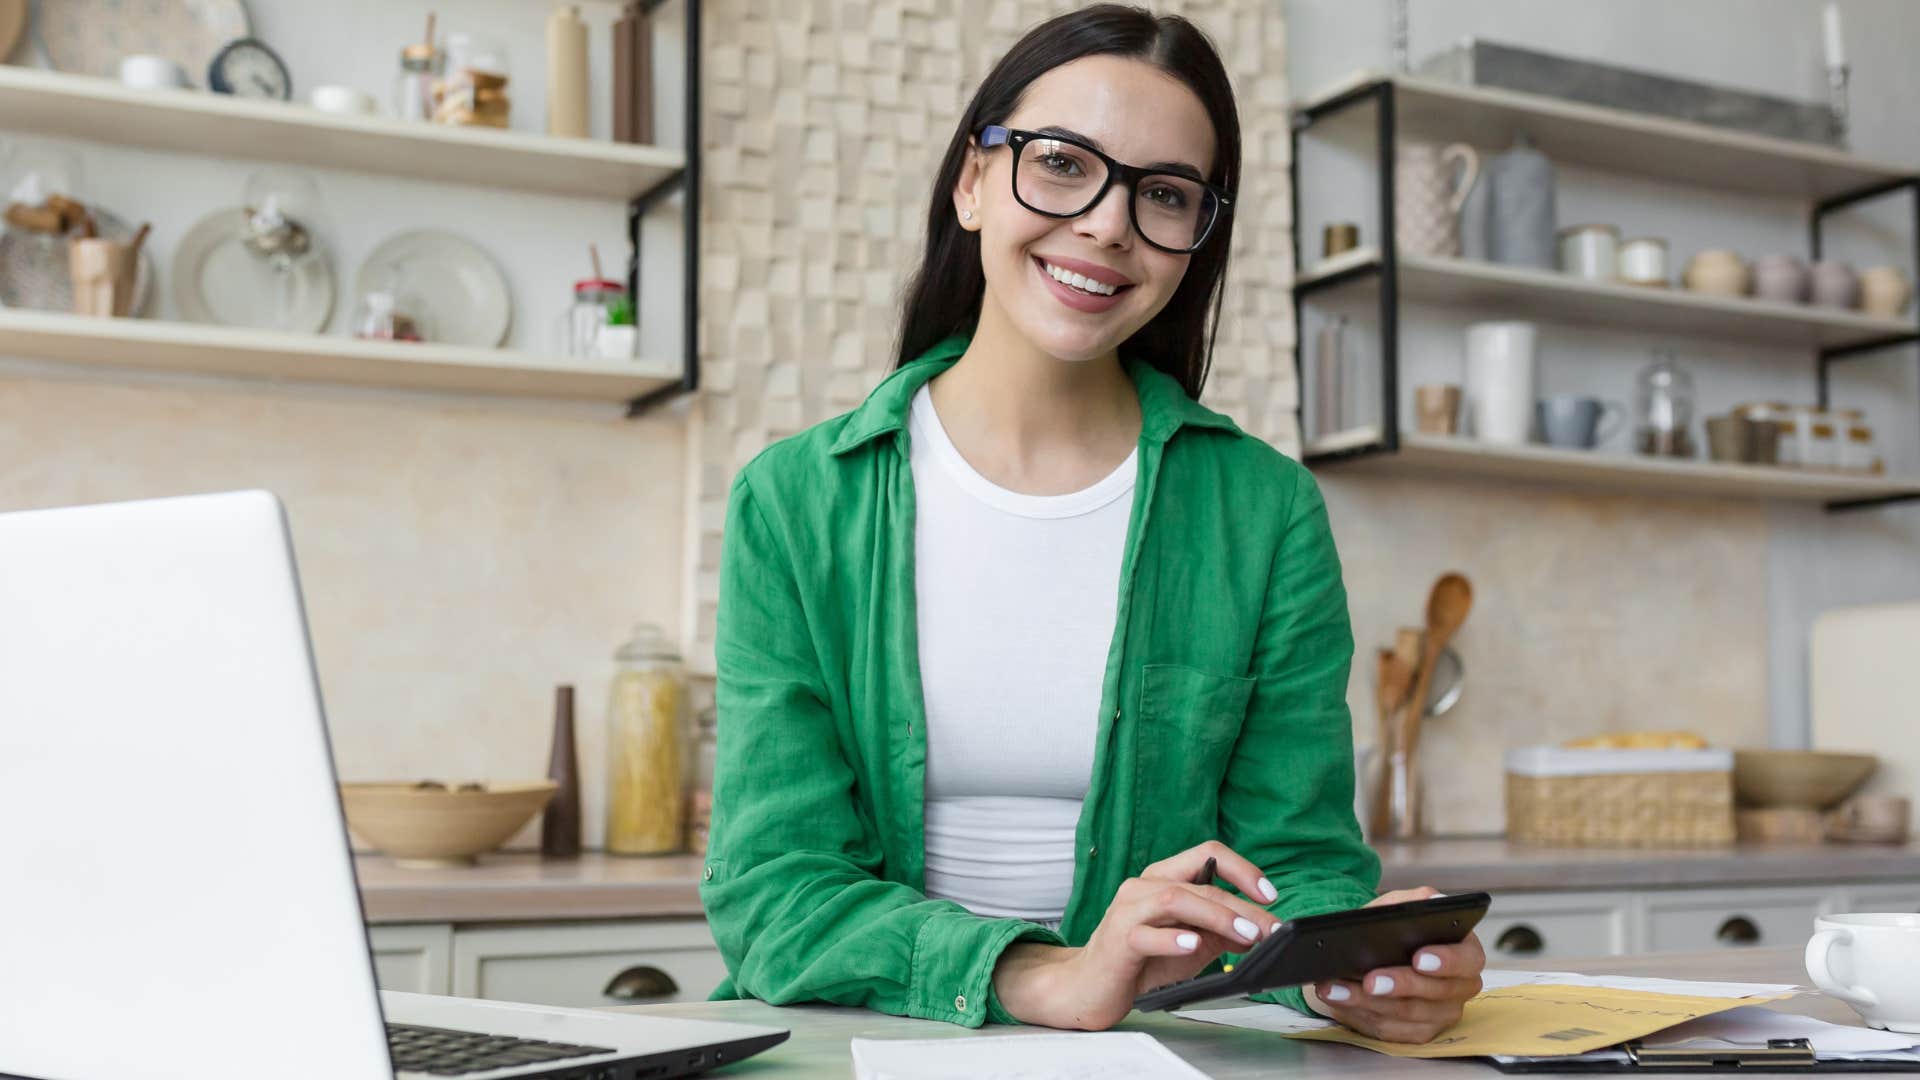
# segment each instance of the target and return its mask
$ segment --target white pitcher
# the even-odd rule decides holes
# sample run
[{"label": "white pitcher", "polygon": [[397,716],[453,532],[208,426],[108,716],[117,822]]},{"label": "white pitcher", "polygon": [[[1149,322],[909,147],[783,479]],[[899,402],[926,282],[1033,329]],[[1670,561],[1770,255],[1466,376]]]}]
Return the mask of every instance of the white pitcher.
[{"label": "white pitcher", "polygon": [[1395,227],[1400,251],[1416,255],[1458,257],[1461,251],[1459,212],[1478,179],[1480,163],[1476,151],[1464,142],[1444,146],[1402,139],[1396,153],[1395,176]]}]

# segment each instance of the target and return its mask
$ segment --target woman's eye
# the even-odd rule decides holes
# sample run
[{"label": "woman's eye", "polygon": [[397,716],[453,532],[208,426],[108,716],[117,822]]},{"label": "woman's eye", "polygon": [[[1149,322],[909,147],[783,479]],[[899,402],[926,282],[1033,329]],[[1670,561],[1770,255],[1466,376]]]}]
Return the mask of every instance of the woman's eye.
[{"label": "woman's eye", "polygon": [[1150,188],[1143,194],[1150,200],[1170,209],[1180,209],[1185,207],[1187,201],[1184,193],[1175,188],[1163,185]]},{"label": "woman's eye", "polygon": [[1050,171],[1063,174],[1071,175],[1079,169],[1079,163],[1070,156],[1055,152],[1040,155],[1040,163]]}]

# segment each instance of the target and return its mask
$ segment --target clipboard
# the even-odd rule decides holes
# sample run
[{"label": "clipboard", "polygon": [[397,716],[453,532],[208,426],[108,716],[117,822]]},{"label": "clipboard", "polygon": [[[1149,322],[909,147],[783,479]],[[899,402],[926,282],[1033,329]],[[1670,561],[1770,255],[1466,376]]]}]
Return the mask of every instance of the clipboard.
[{"label": "clipboard", "polygon": [[1627,1061],[1573,1061],[1539,1058],[1518,1061],[1482,1060],[1505,1073],[1697,1073],[1710,1072],[1779,1073],[1920,1072],[1920,1062],[1817,1058],[1808,1038],[1770,1040],[1767,1047],[1745,1049],[1679,1048],[1648,1048],[1633,1040],[1618,1047],[1627,1054]]}]

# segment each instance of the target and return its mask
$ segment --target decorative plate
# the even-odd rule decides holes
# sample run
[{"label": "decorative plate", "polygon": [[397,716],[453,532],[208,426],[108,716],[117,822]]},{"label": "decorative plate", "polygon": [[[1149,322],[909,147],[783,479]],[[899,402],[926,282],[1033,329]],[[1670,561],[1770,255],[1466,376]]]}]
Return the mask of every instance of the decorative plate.
[{"label": "decorative plate", "polygon": [[178,63],[196,86],[206,78],[213,57],[230,41],[251,36],[250,23],[243,0],[34,0],[33,38],[49,66],[60,71],[117,78],[120,61],[129,54],[155,54]]},{"label": "decorative plate", "polygon": [[511,324],[512,308],[510,287],[502,271],[489,255],[476,244],[456,234],[434,230],[418,230],[398,234],[381,243],[364,261],[355,276],[355,296],[362,296],[372,289],[391,288],[396,281],[424,307],[435,342],[487,348],[503,344]]},{"label": "decorative plate", "polygon": [[299,261],[290,271],[291,296],[283,292],[289,283],[267,260],[253,254],[242,243],[243,208],[236,206],[214,211],[190,228],[176,249],[173,266],[174,299],[180,318],[192,322],[316,334],[323,331],[331,315],[335,297],[335,278],[326,253]]}]

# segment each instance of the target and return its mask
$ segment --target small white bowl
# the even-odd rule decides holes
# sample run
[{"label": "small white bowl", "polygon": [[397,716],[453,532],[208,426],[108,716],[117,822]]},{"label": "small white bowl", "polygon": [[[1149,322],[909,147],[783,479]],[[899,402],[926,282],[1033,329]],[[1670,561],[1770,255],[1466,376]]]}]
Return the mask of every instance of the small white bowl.
[{"label": "small white bowl", "polygon": [[145,54],[132,54],[123,58],[119,66],[119,79],[124,85],[142,89],[183,88],[189,86],[186,71],[177,63],[164,57]]},{"label": "small white bowl", "polygon": [[377,104],[373,96],[353,87],[329,84],[314,87],[309,93],[308,100],[311,107],[324,112],[354,115],[374,115],[377,111]]}]

